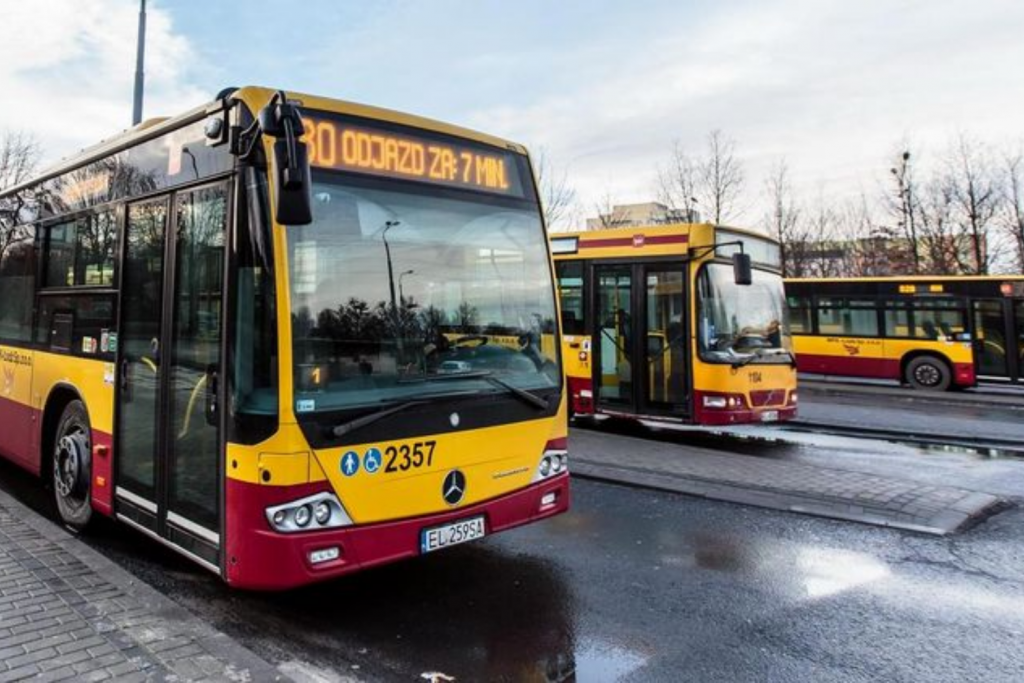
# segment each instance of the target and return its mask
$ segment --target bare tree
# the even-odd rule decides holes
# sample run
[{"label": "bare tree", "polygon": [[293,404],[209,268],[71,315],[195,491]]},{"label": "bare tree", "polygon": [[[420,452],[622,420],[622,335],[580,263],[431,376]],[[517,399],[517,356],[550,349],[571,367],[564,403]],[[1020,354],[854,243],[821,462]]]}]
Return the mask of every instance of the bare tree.
[{"label": "bare tree", "polygon": [[883,203],[889,213],[895,220],[895,227],[890,226],[882,227],[881,231],[896,245],[900,258],[891,262],[897,272],[917,274],[921,271],[920,249],[916,208],[916,185],[911,160],[912,156],[909,143],[905,138],[900,145],[904,150],[898,154],[896,163],[889,169],[895,184],[894,194],[884,194]]},{"label": "bare tree", "polygon": [[969,236],[973,273],[986,274],[988,269],[987,246],[989,228],[999,209],[1000,197],[988,153],[984,146],[964,134],[960,134],[947,159],[947,170],[942,180],[951,196],[957,214],[956,218],[960,230]]},{"label": "bare tree", "polygon": [[568,177],[568,171],[564,168],[559,170],[555,168],[547,154],[546,150],[541,149],[537,158],[537,163],[535,169],[538,188],[541,196],[545,223],[549,230],[565,229],[570,226],[563,225],[564,221],[571,218],[572,210],[575,204],[576,192],[569,182]]},{"label": "bare tree", "polygon": [[845,241],[846,247],[843,254],[843,277],[864,277],[886,275],[890,274],[889,252],[885,245],[887,241],[885,236],[881,234],[867,196],[862,193],[857,199],[846,202],[838,215],[839,226],[838,231]]},{"label": "bare tree", "polygon": [[735,142],[727,137],[719,130],[714,130],[707,136],[707,157],[700,162],[698,169],[697,197],[700,201],[700,205],[709,213],[708,217],[717,225],[739,216],[743,212],[738,204],[743,191],[744,175],[741,165],[735,154]]},{"label": "bare tree", "polygon": [[621,226],[624,218],[617,209],[611,191],[606,189],[594,206],[594,211],[596,215],[596,222],[599,226],[599,229],[609,229]]},{"label": "bare tree", "polygon": [[806,242],[810,246],[802,255],[808,275],[814,277],[835,277],[843,274],[844,252],[844,245],[839,233],[840,220],[838,214],[828,199],[820,198],[812,210],[807,215]]},{"label": "bare tree", "polygon": [[784,277],[802,277],[806,275],[804,256],[808,247],[808,236],[803,229],[801,213],[795,202],[789,176],[788,163],[783,158],[774,165],[765,183],[769,209],[764,218],[763,223],[765,231],[780,242],[782,268]]},{"label": "bare tree", "polygon": [[[8,132],[0,140],[0,191],[16,186],[28,180],[34,174],[40,155],[40,148],[35,139],[22,133],[12,133]],[[0,199],[0,260],[9,247],[23,238],[20,227],[24,218],[24,213],[35,202],[31,192],[20,192]]]},{"label": "bare tree", "polygon": [[1024,148],[1018,146],[1016,150],[1006,155],[1003,160],[1002,178],[1003,192],[1002,209],[1000,213],[999,222],[1004,232],[1012,241],[1016,248],[1017,272],[1024,272]]},{"label": "bare tree", "polygon": [[671,208],[683,209],[687,221],[695,221],[697,214],[697,189],[699,181],[699,162],[688,154],[678,140],[674,141],[668,165],[664,167],[659,167],[657,173],[657,194],[660,201]]}]

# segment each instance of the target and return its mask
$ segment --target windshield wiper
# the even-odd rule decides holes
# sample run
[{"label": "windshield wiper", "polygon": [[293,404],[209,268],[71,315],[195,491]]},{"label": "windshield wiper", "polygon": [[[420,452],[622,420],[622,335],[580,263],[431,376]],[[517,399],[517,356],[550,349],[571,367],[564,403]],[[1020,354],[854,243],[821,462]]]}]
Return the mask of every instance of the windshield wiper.
[{"label": "windshield wiper", "polygon": [[731,367],[735,369],[746,366],[755,360],[761,358],[764,354],[759,350],[754,350],[751,354],[744,358],[739,359],[731,363]]},{"label": "windshield wiper", "polygon": [[542,410],[546,410],[550,408],[549,402],[523,389],[494,376],[490,371],[482,370],[475,371],[456,372],[422,376],[400,380],[400,383],[416,383],[442,381],[452,381],[460,379],[482,379],[507,391],[523,401]]},{"label": "windshield wiper", "polygon": [[421,396],[414,399],[386,407],[379,410],[329,428],[329,433],[336,437],[340,437],[395,414],[417,406],[427,404],[432,400],[439,399],[470,396],[475,395],[476,392],[458,391]]},{"label": "windshield wiper", "polygon": [[330,429],[330,433],[337,437],[340,437],[392,415],[416,406],[425,404],[426,400],[412,400],[385,408],[341,424],[337,425]]},{"label": "windshield wiper", "polygon": [[542,410],[547,410],[550,408],[549,401],[541,398],[519,387],[513,385],[489,374],[482,374],[481,378],[496,386],[502,387],[523,401],[532,405]]},{"label": "windshield wiper", "polygon": [[745,366],[758,359],[768,356],[784,355],[788,357],[790,366],[796,368],[796,359],[795,354],[788,350],[779,348],[781,349],[775,349],[770,353],[762,349],[755,350],[747,357],[734,361],[731,365],[734,369]]}]

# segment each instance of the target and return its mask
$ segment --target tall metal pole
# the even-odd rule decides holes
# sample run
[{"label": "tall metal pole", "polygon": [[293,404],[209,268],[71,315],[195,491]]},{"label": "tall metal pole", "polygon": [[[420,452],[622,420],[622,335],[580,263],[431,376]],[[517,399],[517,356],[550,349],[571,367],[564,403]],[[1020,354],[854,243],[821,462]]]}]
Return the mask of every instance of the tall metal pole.
[{"label": "tall metal pole", "polygon": [[141,0],[139,15],[137,47],[137,55],[135,77],[133,114],[132,125],[137,125],[142,121],[143,103],[144,75],[145,32],[146,26],[146,0]]},{"label": "tall metal pole", "polygon": [[398,303],[396,299],[395,282],[392,260],[389,244],[386,238],[387,231],[401,223],[396,220],[392,221],[390,220],[385,222],[385,227],[381,234],[385,246],[391,305],[396,336],[397,346],[399,361],[404,354],[404,342],[401,327],[401,320],[398,308]]}]

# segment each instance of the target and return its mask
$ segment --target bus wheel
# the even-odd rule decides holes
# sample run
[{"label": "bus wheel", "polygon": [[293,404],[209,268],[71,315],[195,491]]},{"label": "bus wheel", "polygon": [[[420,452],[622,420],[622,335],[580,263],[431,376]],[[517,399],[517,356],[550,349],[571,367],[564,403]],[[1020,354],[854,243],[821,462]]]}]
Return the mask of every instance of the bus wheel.
[{"label": "bus wheel", "polygon": [[58,423],[54,441],[52,483],[57,510],[63,523],[78,532],[86,527],[92,517],[91,498],[91,443],[88,417],[83,402],[74,399],[65,408]]},{"label": "bus wheel", "polygon": [[915,389],[925,389],[943,391],[949,389],[952,377],[948,366],[942,361],[936,358],[928,356],[919,356],[908,362],[906,370],[906,381]]}]

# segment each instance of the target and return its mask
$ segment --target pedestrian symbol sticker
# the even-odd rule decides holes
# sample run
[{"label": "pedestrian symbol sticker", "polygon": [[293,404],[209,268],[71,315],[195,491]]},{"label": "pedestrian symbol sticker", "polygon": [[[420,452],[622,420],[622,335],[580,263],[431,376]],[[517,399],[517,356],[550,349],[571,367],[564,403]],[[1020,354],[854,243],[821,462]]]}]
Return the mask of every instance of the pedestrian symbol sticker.
[{"label": "pedestrian symbol sticker", "polygon": [[341,461],[341,470],[344,475],[348,477],[352,476],[359,470],[360,464],[360,459],[358,454],[354,451],[350,451],[345,453]]},{"label": "pedestrian symbol sticker", "polygon": [[363,466],[368,474],[375,474],[380,468],[382,460],[382,456],[380,450],[376,448],[370,448],[365,453],[363,461]]}]

